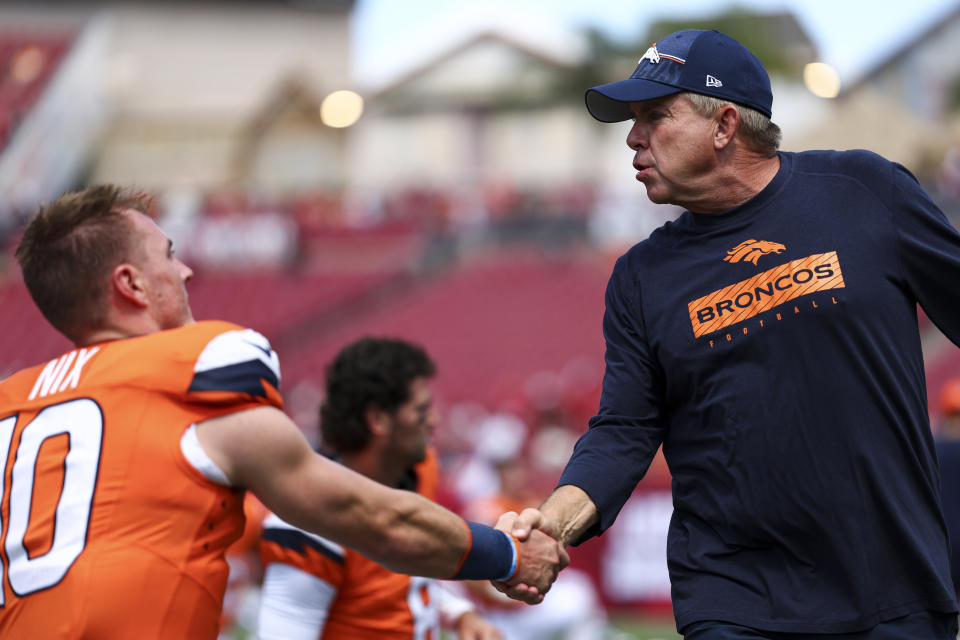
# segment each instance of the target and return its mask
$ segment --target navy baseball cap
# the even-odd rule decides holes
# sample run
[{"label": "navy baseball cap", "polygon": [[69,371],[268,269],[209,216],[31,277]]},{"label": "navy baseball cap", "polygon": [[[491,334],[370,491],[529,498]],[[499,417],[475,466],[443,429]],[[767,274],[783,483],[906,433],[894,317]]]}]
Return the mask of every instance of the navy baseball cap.
[{"label": "navy baseball cap", "polygon": [[683,30],[669,35],[655,42],[641,58],[631,78],[587,89],[585,97],[587,109],[593,117],[602,122],[620,122],[634,117],[628,103],[648,100],[688,91],[727,100],[756,110],[771,118],[772,112],[772,95],[769,76],[759,59],[738,41],[715,30]]}]

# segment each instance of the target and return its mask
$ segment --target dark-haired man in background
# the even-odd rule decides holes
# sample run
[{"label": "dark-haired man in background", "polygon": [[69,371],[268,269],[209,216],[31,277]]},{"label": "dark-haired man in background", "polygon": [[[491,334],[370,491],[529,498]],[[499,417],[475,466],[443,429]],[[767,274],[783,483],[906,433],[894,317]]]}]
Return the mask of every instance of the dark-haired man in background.
[{"label": "dark-haired man in background", "polygon": [[[440,626],[455,630],[461,640],[501,640],[501,634],[475,612],[473,604],[434,580],[395,573],[350,549],[297,528],[272,515],[265,521],[260,553],[265,569],[259,623],[259,637],[263,640],[308,640],[345,638],[376,640],[416,640],[439,637]],[[421,347],[402,340],[385,338],[363,338],[343,348],[327,369],[325,398],[320,409],[323,445],[340,464],[387,486],[414,491],[433,499],[438,475],[436,452],[427,444],[437,423],[430,385],[436,366]]]}]

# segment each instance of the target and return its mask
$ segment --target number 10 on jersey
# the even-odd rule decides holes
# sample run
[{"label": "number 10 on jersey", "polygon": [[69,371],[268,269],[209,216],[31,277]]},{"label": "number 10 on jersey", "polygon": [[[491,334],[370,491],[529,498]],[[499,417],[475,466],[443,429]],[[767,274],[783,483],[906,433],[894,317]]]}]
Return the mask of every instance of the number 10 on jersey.
[{"label": "number 10 on jersey", "polygon": [[[8,509],[0,512],[0,532],[7,562],[6,575],[12,592],[20,597],[54,586],[61,581],[85,547],[93,497],[97,481],[103,432],[103,414],[97,403],[90,399],[83,398],[49,406],[41,410],[21,431],[15,447],[14,434],[18,416],[12,416],[0,421],[0,498],[9,491]],[[63,481],[55,507],[52,545],[45,553],[32,557],[26,545],[35,490],[34,484],[42,445],[49,439],[64,434],[67,438],[67,452],[63,462]],[[4,592],[0,587],[0,607],[4,604]],[[7,487],[8,468],[11,464],[10,481]],[[0,573],[5,568],[0,557]]]}]

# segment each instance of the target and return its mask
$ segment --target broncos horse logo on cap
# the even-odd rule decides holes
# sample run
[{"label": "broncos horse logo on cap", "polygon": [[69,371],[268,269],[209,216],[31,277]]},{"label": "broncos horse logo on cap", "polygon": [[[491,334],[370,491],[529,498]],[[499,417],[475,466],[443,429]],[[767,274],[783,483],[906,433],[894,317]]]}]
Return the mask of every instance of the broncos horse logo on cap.
[{"label": "broncos horse logo on cap", "polygon": [[677,56],[676,56],[662,52],[657,49],[657,43],[653,43],[638,61],[638,64],[642,63],[644,60],[648,60],[652,63],[656,64],[660,62],[661,58],[664,58],[680,64],[685,64],[686,60]]},{"label": "broncos horse logo on cap", "polygon": [[638,61],[638,64],[645,60],[649,60],[650,62],[655,64],[660,62],[660,56],[655,43],[653,43]]},{"label": "broncos horse logo on cap", "polygon": [[761,256],[769,254],[778,254],[786,250],[785,246],[775,242],[760,240],[748,239],[727,252],[727,256],[723,260],[730,263],[734,263],[742,261],[748,261],[756,265]]}]

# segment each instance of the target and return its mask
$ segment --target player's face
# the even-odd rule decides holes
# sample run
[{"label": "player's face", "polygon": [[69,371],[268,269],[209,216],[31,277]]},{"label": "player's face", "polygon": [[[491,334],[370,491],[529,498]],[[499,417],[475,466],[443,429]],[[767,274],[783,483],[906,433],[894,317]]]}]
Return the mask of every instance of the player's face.
[{"label": "player's face", "polygon": [[193,275],[192,270],[175,257],[171,241],[157,225],[147,215],[129,209],[126,213],[134,224],[135,232],[135,246],[139,246],[141,250],[136,259],[136,266],[142,271],[151,314],[161,330],[179,327],[194,322],[189,304],[185,284]]},{"label": "player's face", "polygon": [[645,185],[649,199],[655,203],[668,203],[681,205],[702,200],[707,177],[717,164],[713,141],[715,121],[697,114],[686,97],[674,95],[659,99],[630,103],[633,114],[633,125],[627,137],[627,145],[635,151],[633,166],[637,170],[636,179]]},{"label": "player's face", "polygon": [[432,393],[427,379],[419,376],[410,383],[410,399],[396,410],[393,417],[393,428],[391,436],[391,450],[399,457],[404,458],[404,464],[411,465],[423,461],[426,456],[426,449],[432,433],[436,425],[436,412],[432,402]]}]

